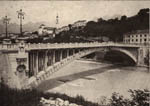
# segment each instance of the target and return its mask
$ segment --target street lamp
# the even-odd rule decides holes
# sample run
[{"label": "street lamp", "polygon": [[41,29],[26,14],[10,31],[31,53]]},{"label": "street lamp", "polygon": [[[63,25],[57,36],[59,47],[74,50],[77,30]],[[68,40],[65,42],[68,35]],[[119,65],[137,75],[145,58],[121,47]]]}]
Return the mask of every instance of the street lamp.
[{"label": "street lamp", "polygon": [[25,13],[22,11],[22,10],[21,8],[18,12],[17,10],[18,18],[19,20],[20,18],[20,34],[22,37],[22,21],[24,18]]},{"label": "street lamp", "polygon": [[7,26],[5,26],[6,30],[6,39],[8,36],[8,32],[7,28],[10,20],[10,17],[9,19],[6,15],[3,19],[3,23]]}]

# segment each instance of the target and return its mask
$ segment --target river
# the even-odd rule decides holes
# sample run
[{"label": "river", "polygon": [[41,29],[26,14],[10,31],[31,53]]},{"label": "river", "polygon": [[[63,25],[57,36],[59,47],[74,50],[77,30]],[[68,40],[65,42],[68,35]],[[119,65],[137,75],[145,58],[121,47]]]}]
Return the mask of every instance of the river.
[{"label": "river", "polygon": [[150,82],[149,84],[150,78],[150,72],[149,74],[146,68],[138,67],[125,67],[117,66],[110,64],[106,63],[89,61],[83,60],[75,60],[75,61],[67,65],[57,72],[56,72],[46,81],[41,85],[41,89],[45,90],[48,92],[55,92],[64,93],[70,96],[82,95],[83,96],[88,100],[96,102],[98,102],[100,98],[104,96],[109,97],[111,96],[113,92],[117,92],[125,96],[125,97],[129,97],[128,89],[150,89]]}]

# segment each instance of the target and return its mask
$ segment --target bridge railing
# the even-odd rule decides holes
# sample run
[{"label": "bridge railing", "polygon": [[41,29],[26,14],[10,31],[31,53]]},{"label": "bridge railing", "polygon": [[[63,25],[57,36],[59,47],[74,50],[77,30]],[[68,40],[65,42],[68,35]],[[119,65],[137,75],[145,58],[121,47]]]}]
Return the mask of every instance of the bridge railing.
[{"label": "bridge railing", "polygon": [[[103,43],[96,42],[93,42],[89,43],[49,43],[45,44],[43,43],[33,44],[27,43],[26,42],[25,47],[27,50],[42,49],[52,49],[67,48],[79,48],[94,47],[103,47],[110,46],[125,47],[140,47],[145,46],[147,45],[135,44],[120,43],[108,42],[101,42]],[[0,50],[18,50],[19,45],[18,44],[14,44],[2,45],[1,43],[0,48]]]},{"label": "bridge railing", "polygon": [[10,44],[12,45],[8,44],[3,44],[1,45],[0,46],[0,50],[18,50],[18,45],[16,44]]}]

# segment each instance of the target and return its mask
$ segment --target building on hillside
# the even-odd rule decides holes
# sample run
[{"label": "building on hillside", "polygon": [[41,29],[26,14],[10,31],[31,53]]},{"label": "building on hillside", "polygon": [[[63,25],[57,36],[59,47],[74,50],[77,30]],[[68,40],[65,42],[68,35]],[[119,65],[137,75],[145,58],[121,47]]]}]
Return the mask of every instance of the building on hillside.
[{"label": "building on hillside", "polygon": [[67,26],[63,26],[62,28],[61,26],[61,31],[69,31],[69,27]]},{"label": "building on hillside", "polygon": [[138,30],[136,31],[130,32],[123,35],[123,42],[125,43],[138,44],[150,44],[150,37],[149,30]]},{"label": "building on hillside", "polygon": [[[71,26],[71,28],[82,28],[87,25],[85,24],[87,23],[86,20],[80,20],[72,24],[70,24]],[[64,31],[69,31],[70,30],[69,25],[68,26],[64,26],[60,28],[59,27],[56,31],[56,35],[57,34]]]},{"label": "building on hillside", "polygon": [[56,34],[59,34],[61,32],[61,28],[57,28],[56,30]]},{"label": "building on hillside", "polygon": [[56,28],[52,27],[48,27],[43,24],[41,25],[40,26],[38,32],[39,37],[40,36],[44,36],[47,35],[52,38],[55,37]]},{"label": "building on hillside", "polygon": [[56,29],[56,34],[57,34],[64,31],[69,31],[69,26],[63,26],[63,27]]},{"label": "building on hillside", "polygon": [[38,30],[38,35],[41,36],[43,35],[43,31],[44,27],[47,27],[43,24],[41,24]]},{"label": "building on hillside", "polygon": [[86,38],[87,40],[92,41],[107,42],[109,41],[109,38],[105,36],[100,36],[98,37],[90,37]]},{"label": "building on hillside", "polygon": [[23,32],[23,36],[30,36],[32,33],[33,32],[25,31]]},{"label": "building on hillside", "polygon": [[85,25],[87,24],[86,20],[80,20],[78,21],[77,21],[72,24],[72,28],[75,28],[87,26]]},{"label": "building on hillside", "polygon": [[52,38],[56,37],[55,36],[55,32],[56,28],[52,27],[44,27],[43,31],[43,35],[47,35]]}]

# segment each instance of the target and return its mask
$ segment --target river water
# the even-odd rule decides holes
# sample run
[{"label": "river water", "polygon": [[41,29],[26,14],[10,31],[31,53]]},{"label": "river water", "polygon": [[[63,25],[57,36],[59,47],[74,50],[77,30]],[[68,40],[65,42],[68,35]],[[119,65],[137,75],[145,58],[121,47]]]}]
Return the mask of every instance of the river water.
[{"label": "river water", "polygon": [[88,100],[96,102],[98,102],[100,98],[104,96],[109,97],[111,96],[113,92],[117,92],[125,96],[125,97],[129,97],[128,89],[150,89],[150,82],[149,84],[150,78],[150,72],[149,74],[146,68],[136,67],[121,67],[106,63],[96,62],[81,60],[75,60],[75,61],[67,65],[57,72],[54,73],[47,81],[43,83],[45,85],[40,88],[49,92],[55,92],[64,93],[70,96],[82,95],[83,96]]}]

